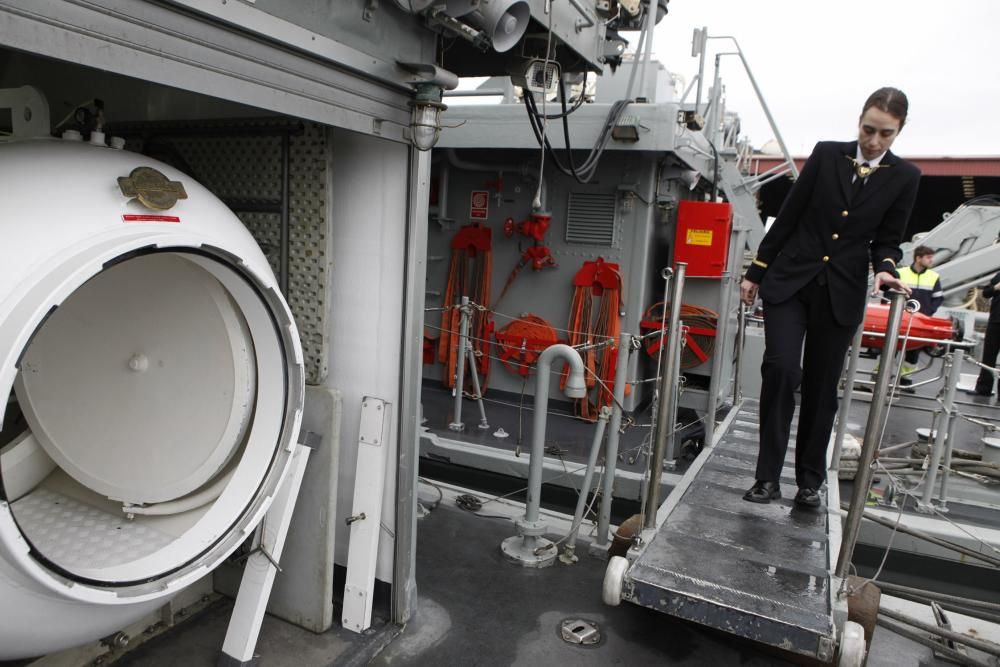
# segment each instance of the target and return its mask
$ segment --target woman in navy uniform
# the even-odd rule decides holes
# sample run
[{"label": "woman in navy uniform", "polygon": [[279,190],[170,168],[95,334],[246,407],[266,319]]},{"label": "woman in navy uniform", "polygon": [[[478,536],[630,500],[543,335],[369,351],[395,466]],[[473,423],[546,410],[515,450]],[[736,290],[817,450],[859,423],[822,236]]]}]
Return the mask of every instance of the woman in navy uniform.
[{"label": "woman in navy uniform", "polygon": [[760,448],[756,469],[756,482],[743,498],[760,504],[781,497],[779,481],[787,447],[795,404],[794,392],[801,384],[801,402],[795,450],[796,504],[814,507],[820,504],[819,490],[826,477],[826,452],[837,407],[837,386],[847,349],[857,327],[864,319],[869,268],[874,271],[874,291],[893,287],[909,293],[894,269],[902,256],[899,246],[917,193],[920,170],[888,151],[905,122],[909,105],[904,94],[896,88],[880,88],[866,100],[860,117],[857,142],[819,142],[804,166],[741,283],[741,299],[750,306],[760,293],[764,306],[765,345],[760,404]]}]

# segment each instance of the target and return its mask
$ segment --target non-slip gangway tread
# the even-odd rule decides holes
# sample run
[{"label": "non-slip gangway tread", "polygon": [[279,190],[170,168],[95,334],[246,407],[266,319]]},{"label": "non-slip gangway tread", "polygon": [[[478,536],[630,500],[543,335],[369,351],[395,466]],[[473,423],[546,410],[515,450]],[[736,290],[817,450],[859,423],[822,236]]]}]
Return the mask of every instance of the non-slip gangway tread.
[{"label": "non-slip gangway tread", "polygon": [[[752,482],[757,450],[758,425],[757,402],[746,401],[717,446],[704,451],[665,505],[666,516],[655,536],[632,565],[626,577],[626,595],[636,603],[756,641],[806,655],[823,657],[830,653],[835,632],[831,580],[831,551],[829,502],[840,502],[823,494],[823,503],[819,509],[803,509],[794,505],[794,448],[790,446],[780,480],[785,498],[765,505],[743,502],[742,495]],[[839,547],[839,523],[834,528],[834,546]]]}]

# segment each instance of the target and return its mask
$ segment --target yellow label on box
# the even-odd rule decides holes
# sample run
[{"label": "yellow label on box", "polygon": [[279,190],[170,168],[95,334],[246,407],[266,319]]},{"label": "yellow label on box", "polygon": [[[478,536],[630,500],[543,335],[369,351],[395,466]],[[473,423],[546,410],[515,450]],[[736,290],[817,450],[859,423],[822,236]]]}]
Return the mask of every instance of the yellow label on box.
[{"label": "yellow label on box", "polygon": [[686,242],[688,245],[707,246],[712,246],[713,231],[709,229],[688,229],[686,235]]}]

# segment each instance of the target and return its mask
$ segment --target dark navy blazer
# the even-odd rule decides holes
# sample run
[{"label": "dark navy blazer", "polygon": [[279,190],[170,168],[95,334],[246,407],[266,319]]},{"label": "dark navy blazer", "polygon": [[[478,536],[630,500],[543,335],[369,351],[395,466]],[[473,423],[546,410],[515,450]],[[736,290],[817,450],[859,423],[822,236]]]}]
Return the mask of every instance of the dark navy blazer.
[{"label": "dark navy blazer", "polygon": [[842,326],[858,325],[864,317],[869,267],[875,272],[886,271],[895,275],[895,266],[903,256],[899,246],[916,197],[920,172],[915,166],[890,152],[886,153],[880,163],[885,166],[872,173],[859,193],[852,199],[853,160],[857,151],[857,142],[821,142],[816,145],[782,206],[776,219],[760,244],[757,254],[744,277],[760,285],[760,294],[765,303],[780,303],[790,298],[821,273],[825,273],[835,318]]}]

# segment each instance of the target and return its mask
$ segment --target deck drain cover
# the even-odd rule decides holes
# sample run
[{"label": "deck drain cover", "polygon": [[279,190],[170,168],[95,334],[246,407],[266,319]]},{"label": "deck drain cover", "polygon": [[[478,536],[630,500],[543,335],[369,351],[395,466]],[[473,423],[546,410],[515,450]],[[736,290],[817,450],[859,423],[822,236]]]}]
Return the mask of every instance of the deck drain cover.
[{"label": "deck drain cover", "polygon": [[576,618],[571,618],[563,621],[560,625],[560,636],[565,642],[584,646],[595,646],[601,641],[602,637],[599,627],[595,622],[589,620]]}]

